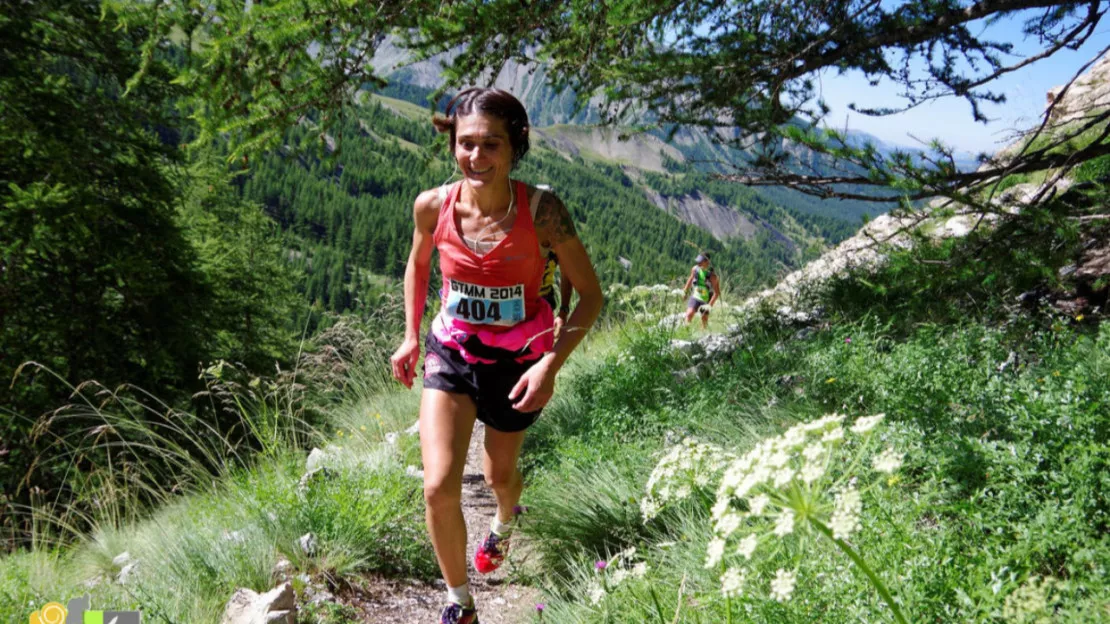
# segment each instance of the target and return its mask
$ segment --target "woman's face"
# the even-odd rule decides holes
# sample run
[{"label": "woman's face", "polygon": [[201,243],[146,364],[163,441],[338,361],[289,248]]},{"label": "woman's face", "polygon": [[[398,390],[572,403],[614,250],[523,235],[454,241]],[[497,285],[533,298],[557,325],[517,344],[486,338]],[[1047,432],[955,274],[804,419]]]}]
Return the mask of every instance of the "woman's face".
[{"label": "woman's face", "polygon": [[456,118],[456,132],[455,157],[465,179],[474,187],[488,186],[495,187],[506,184],[512,168],[513,152],[504,120],[479,112]]}]

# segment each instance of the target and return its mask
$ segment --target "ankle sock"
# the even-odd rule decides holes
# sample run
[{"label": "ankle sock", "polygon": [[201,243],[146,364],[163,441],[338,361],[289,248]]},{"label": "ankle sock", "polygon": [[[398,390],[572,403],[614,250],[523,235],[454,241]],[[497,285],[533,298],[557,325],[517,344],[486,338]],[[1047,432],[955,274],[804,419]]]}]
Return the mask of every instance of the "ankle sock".
[{"label": "ankle sock", "polygon": [[515,517],[507,523],[502,523],[496,514],[492,517],[491,526],[491,530],[500,537],[507,537],[511,534],[515,526]]},{"label": "ankle sock", "polygon": [[469,590],[469,583],[465,583],[457,587],[448,587],[447,596],[448,601],[457,604],[466,608],[471,608],[475,605]]}]

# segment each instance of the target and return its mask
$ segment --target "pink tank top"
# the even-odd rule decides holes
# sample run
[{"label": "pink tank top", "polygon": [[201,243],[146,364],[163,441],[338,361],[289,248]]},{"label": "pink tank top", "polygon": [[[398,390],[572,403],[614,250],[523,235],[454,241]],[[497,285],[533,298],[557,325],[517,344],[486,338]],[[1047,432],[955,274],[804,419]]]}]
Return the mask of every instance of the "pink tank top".
[{"label": "pink tank top", "polygon": [[465,244],[456,223],[455,206],[461,191],[462,182],[452,186],[441,208],[433,239],[439,253],[442,276],[441,311],[433,323],[433,333],[448,346],[459,349],[469,361],[489,361],[468,354],[461,345],[469,336],[477,336],[483,344],[511,351],[528,351],[527,355],[517,359],[533,359],[551,348],[552,340],[549,330],[554,320],[549,304],[539,296],[543,276],[544,262],[528,201],[526,184],[514,180],[516,200],[516,218],[509,235],[484,255],[479,256]]}]

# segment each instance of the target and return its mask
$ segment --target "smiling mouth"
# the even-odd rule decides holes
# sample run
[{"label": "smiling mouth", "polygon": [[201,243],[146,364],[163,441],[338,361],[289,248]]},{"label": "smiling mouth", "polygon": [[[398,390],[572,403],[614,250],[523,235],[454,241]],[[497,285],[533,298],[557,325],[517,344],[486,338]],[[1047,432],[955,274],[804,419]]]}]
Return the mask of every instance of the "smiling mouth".
[{"label": "smiling mouth", "polygon": [[476,175],[483,175],[493,170],[492,166],[483,170],[479,170],[472,168],[469,169],[470,173]]}]

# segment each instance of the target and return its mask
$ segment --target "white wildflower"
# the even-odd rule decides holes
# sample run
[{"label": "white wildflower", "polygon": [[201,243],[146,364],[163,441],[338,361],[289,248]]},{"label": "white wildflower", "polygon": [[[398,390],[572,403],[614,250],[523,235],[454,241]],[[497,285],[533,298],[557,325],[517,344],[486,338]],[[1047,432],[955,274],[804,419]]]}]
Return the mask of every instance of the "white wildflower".
[{"label": "white wildflower", "polygon": [[718,535],[726,538],[738,529],[743,518],[735,512],[725,514],[717,523],[715,529]]},{"label": "white wildflower", "polygon": [[861,528],[860,515],[862,507],[860,494],[854,487],[848,486],[836,495],[834,511],[830,519],[829,525],[835,539],[848,539],[852,534]]},{"label": "white wildflower", "polygon": [[889,448],[873,459],[873,467],[876,471],[884,473],[892,473],[899,469],[903,462],[904,454],[895,452],[893,448]]},{"label": "white wildflower", "polygon": [[720,561],[724,553],[726,543],[724,539],[714,538],[709,543],[707,550],[707,556],[704,568],[711,568],[717,565]]},{"label": "white wildflower", "polygon": [[821,457],[825,451],[825,446],[818,442],[806,446],[802,453],[803,457],[807,460],[811,462],[815,461]]},{"label": "white wildflower", "polygon": [[596,582],[592,582],[588,591],[589,599],[591,604],[596,605],[603,599],[606,593],[602,586]]},{"label": "white wildflower", "polygon": [[777,451],[767,458],[767,465],[773,468],[780,468],[786,464],[789,460],[789,455],[782,451]]},{"label": "white wildflower", "polygon": [[793,532],[795,521],[795,514],[793,510],[789,509],[783,509],[776,522],[773,532],[775,535],[781,537],[789,534]]},{"label": "white wildflower", "polygon": [[755,534],[751,534],[740,540],[737,549],[737,553],[744,557],[745,559],[750,560],[758,544],[758,540]]},{"label": "white wildflower", "polygon": [[800,426],[795,426],[788,430],[780,439],[779,448],[785,450],[792,450],[802,446],[806,443],[806,431]]},{"label": "white wildflower", "polygon": [[682,484],[675,493],[675,498],[679,500],[685,499],[689,497],[691,493],[691,489],[689,484]]},{"label": "white wildflower", "polygon": [[776,487],[782,487],[790,483],[790,482],[795,476],[795,471],[789,467],[785,467],[775,473],[774,476],[773,482]]},{"label": "white wildflower", "polygon": [[739,595],[743,587],[745,580],[745,573],[737,568],[730,568],[721,578],[722,583],[721,592],[726,597],[735,597]]},{"label": "white wildflower", "polygon": [[711,510],[713,520],[720,520],[729,509],[730,501],[728,495],[719,497]]},{"label": "white wildflower", "polygon": [[629,575],[629,571],[623,568],[618,568],[609,575],[609,580],[613,587],[620,585]]},{"label": "white wildflower", "polygon": [[829,444],[841,441],[844,437],[844,431],[842,427],[837,427],[826,432],[822,437],[822,442]]},{"label": "white wildflower", "polygon": [[639,562],[633,566],[631,574],[636,578],[642,578],[646,575],[648,567],[646,562]]},{"label": "white wildflower", "polygon": [[649,496],[642,498],[640,503],[640,507],[644,522],[648,521],[655,517],[658,513],[659,509],[654,500]]},{"label": "white wildflower", "polygon": [[862,417],[856,420],[852,426],[851,431],[857,434],[862,434],[871,430],[884,419],[885,415],[881,413],[872,416]]},{"label": "white wildflower", "polygon": [[779,568],[776,573],[776,577],[771,583],[771,597],[775,600],[781,602],[786,602],[791,596],[794,590],[796,583],[796,574]]},{"label": "white wildflower", "polygon": [[761,515],[770,501],[769,496],[761,494],[754,497],[749,500],[749,507],[751,515]]},{"label": "white wildflower", "polygon": [[805,484],[810,485],[821,477],[825,471],[825,466],[823,462],[812,462],[805,464],[801,472],[801,478]]}]

